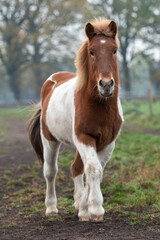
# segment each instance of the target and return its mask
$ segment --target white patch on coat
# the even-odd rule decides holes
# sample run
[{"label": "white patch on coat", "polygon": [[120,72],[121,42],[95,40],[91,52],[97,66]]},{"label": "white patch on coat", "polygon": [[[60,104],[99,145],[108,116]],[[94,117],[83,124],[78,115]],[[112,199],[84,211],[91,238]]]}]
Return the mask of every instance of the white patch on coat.
[{"label": "white patch on coat", "polygon": [[84,189],[84,174],[80,174],[82,175],[79,175],[74,178],[73,177],[74,185],[74,205],[76,210],[79,210],[79,207],[81,199]]},{"label": "white patch on coat", "polygon": [[53,80],[54,75],[58,74],[56,73],[55,73],[51,75],[47,78],[47,81],[51,81],[56,84],[58,82],[55,80]]},{"label": "white patch on coat", "polygon": [[100,43],[104,44],[105,42],[106,44],[106,40],[102,39],[101,41],[100,39]]},{"label": "white patch on coat", "polygon": [[47,79],[48,82],[48,80],[52,81],[52,78],[54,74],[50,75]]},{"label": "white patch on coat", "polygon": [[124,118],[123,113],[121,102],[119,96],[118,99],[118,106],[119,114],[123,122],[124,122]]},{"label": "white patch on coat", "polygon": [[76,78],[72,78],[72,79],[55,88],[55,89],[49,101],[48,107],[46,113],[46,122],[50,132],[57,140],[64,143],[73,144],[72,133],[73,118],[74,100],[74,96],[75,88]]}]

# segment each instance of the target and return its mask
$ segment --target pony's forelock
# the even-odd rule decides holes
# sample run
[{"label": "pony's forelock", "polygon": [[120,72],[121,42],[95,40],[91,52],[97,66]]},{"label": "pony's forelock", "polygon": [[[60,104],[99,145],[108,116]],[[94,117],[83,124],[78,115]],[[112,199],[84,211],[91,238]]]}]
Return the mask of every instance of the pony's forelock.
[{"label": "pony's forelock", "polygon": [[[109,24],[113,21],[108,19],[107,19],[103,17],[98,17],[100,18],[96,18],[90,23],[93,25],[95,33],[97,34],[95,35],[99,35],[101,34],[106,36],[107,37],[114,37],[113,32],[112,33],[109,27],[108,28]],[[118,45],[118,31],[115,37],[115,39]]]}]

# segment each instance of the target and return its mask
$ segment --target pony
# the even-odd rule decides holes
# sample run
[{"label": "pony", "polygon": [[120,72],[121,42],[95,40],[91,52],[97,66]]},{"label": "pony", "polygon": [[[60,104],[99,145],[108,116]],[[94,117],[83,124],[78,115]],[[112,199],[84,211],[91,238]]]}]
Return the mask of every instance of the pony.
[{"label": "pony", "polygon": [[74,184],[74,205],[80,221],[103,221],[105,211],[103,207],[103,198],[100,186],[102,179],[104,169],[111,156],[115,146],[115,142],[123,123],[123,114],[119,96],[119,91],[120,83],[119,78],[117,57],[118,43],[118,30],[116,22],[103,18],[87,23],[85,27],[86,39],[82,44],[77,54],[75,62],[77,73],[63,72],[53,73],[44,83],[41,90],[41,100],[37,107],[34,114],[29,121],[28,127],[29,137],[32,145],[38,157],[43,164],[43,171],[46,182],[46,196],[45,200],[46,210],[46,215],[54,215],[58,213],[55,186],[55,182],[58,169],[57,161],[61,143],[74,145],[76,149],[76,154],[71,167],[72,176]]}]

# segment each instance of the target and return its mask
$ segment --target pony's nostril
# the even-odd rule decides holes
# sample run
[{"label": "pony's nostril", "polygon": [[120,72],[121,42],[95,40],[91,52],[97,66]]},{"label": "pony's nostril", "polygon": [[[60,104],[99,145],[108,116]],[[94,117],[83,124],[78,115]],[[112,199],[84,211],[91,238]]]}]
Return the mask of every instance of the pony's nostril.
[{"label": "pony's nostril", "polygon": [[110,87],[113,87],[114,83],[113,79],[111,79],[110,83]]},{"label": "pony's nostril", "polygon": [[104,87],[103,82],[102,80],[99,80],[99,83],[100,87]]}]

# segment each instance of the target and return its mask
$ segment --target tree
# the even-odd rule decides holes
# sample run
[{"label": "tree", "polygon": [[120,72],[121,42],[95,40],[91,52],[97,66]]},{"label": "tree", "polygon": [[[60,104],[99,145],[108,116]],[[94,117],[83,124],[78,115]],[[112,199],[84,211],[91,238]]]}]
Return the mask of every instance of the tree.
[{"label": "tree", "polygon": [[22,4],[22,2],[18,0],[15,0],[11,2],[6,0],[2,0],[1,2],[0,17],[1,22],[0,26],[0,30],[1,42],[3,43],[1,47],[0,53],[0,57],[3,64],[9,77],[9,83],[10,87],[14,94],[15,98],[15,99],[19,101],[20,95],[20,87],[19,77],[21,70],[23,66],[26,62],[27,58],[25,50],[26,41],[27,41],[26,37],[23,31],[22,32],[22,27],[24,23],[27,10],[27,8],[25,12],[21,10]]},{"label": "tree", "polygon": [[[150,11],[150,15],[148,15],[148,19],[147,20],[148,24],[145,29],[144,28],[142,34],[140,34],[140,38],[144,41],[146,46],[145,47],[143,55],[143,57],[147,60],[149,68],[150,74],[150,85],[154,84],[156,86],[156,90],[157,94],[158,95],[160,88],[160,58],[159,53],[160,33],[160,2],[157,0],[148,1],[152,4],[148,5],[148,7]],[[158,51],[158,55],[157,53]]]},{"label": "tree", "polygon": [[28,2],[30,10],[27,16],[27,23],[26,30],[28,34],[29,40],[29,48],[28,52],[30,57],[30,62],[32,65],[33,72],[35,80],[36,95],[39,99],[41,86],[44,81],[45,77],[44,67],[50,57],[54,60],[53,55],[59,55],[58,58],[62,55],[65,56],[67,51],[60,51],[60,47],[62,44],[69,48],[71,44],[69,39],[73,39],[73,35],[71,38],[66,28],[71,24],[74,25],[77,21],[77,14],[78,12],[80,17],[80,10],[85,6],[86,2],[85,0],[81,1],[70,0],[62,1],[64,0],[55,1],[57,0],[52,1],[40,0],[34,1],[30,0]]},{"label": "tree", "polygon": [[[20,100],[21,81],[23,79],[20,75],[28,66],[32,71],[35,79],[33,85],[36,92],[37,99],[39,99],[41,86],[48,74],[50,65],[48,62],[49,58],[55,54],[57,59],[61,55],[66,57],[67,53],[67,48],[71,47],[73,38],[67,32],[67,27],[72,24],[72,29],[78,20],[82,19],[84,9],[85,9],[86,0],[79,1],[69,0],[47,0],[14,0],[10,2],[9,0],[1,0],[0,21],[1,19],[0,28],[1,46],[0,57],[9,77],[9,82],[11,89],[14,93],[16,99]],[[62,46],[61,43],[66,44],[66,42],[70,43],[65,47],[65,51],[58,51],[58,47]],[[74,34],[75,38],[79,36]]]}]

